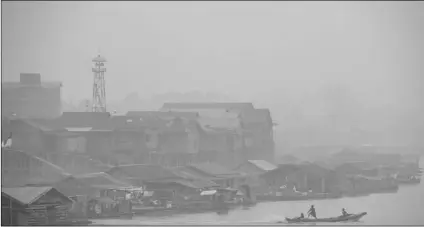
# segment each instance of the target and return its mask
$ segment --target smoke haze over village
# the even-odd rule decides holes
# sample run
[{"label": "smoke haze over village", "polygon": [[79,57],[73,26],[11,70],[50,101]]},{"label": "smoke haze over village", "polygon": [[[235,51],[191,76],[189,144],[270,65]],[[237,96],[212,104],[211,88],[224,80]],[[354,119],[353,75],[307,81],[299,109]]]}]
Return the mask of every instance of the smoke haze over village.
[{"label": "smoke haze over village", "polygon": [[295,223],[328,223],[376,225],[424,225],[424,187],[422,183],[424,146],[424,2],[420,1],[153,1],[1,1],[2,20],[1,149],[2,225],[56,225],[60,226],[117,225],[283,225]]},{"label": "smoke haze over village", "polygon": [[257,105],[269,107],[276,121],[294,124],[295,119],[304,119],[317,114],[330,115],[336,112],[351,125],[354,119],[364,127],[377,119],[387,118],[383,124],[393,124],[415,126],[424,124],[420,112],[424,110],[422,62],[424,58],[424,18],[422,2],[393,2],[382,4],[378,2],[319,2],[315,3],[295,2],[130,2],[123,4],[116,2],[4,2],[3,7],[3,58],[2,77],[4,81],[17,80],[20,72],[40,72],[44,80],[57,80],[63,82],[62,97],[65,109],[71,110],[92,97],[91,59],[99,50],[107,59],[106,87],[109,110],[120,110],[156,108],[166,101],[230,101],[253,102]]}]

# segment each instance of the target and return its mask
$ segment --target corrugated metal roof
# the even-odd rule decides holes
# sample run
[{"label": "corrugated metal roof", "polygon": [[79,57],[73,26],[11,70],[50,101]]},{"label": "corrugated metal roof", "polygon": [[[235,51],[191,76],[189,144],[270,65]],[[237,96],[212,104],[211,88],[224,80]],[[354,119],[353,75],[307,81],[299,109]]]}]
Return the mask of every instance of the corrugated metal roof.
[{"label": "corrugated metal roof", "polygon": [[7,188],[3,188],[2,186],[2,192],[15,199],[24,205],[26,205],[31,204],[51,190],[54,188],[50,187],[25,187]]},{"label": "corrugated metal roof", "polygon": [[273,165],[273,164],[268,162],[264,160],[248,160],[248,162],[252,163],[252,164],[261,169],[265,171],[270,171],[278,168],[276,167],[278,166]]}]

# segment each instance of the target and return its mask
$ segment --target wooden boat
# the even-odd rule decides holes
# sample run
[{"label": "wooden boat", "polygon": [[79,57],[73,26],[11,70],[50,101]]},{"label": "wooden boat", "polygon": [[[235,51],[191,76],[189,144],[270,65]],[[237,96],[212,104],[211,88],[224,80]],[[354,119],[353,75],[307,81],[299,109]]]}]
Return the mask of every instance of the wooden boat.
[{"label": "wooden boat", "polygon": [[367,212],[361,212],[363,213],[354,214],[350,214],[346,216],[342,216],[327,218],[316,218],[318,219],[312,218],[286,218],[286,221],[289,223],[295,223],[314,222],[340,222],[353,221],[357,221],[367,214]]}]

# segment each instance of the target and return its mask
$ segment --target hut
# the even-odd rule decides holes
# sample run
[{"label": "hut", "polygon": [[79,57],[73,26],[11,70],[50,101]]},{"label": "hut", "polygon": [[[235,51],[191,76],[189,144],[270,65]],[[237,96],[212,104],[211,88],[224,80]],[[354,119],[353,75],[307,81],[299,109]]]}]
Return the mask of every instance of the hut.
[{"label": "hut", "polygon": [[2,188],[2,225],[51,225],[63,223],[67,221],[68,212],[73,201],[52,187],[17,187],[15,188]]}]

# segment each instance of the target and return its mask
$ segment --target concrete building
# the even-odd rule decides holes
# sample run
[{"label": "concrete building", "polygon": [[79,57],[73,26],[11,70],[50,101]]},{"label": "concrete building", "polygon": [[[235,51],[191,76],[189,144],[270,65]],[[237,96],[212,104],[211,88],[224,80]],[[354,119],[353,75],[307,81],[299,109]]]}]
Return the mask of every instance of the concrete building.
[{"label": "concrete building", "polygon": [[61,115],[61,90],[62,84],[59,82],[49,82],[41,81],[41,75],[37,73],[20,73],[20,82],[2,82],[2,116],[14,116],[20,118],[54,118]]}]

